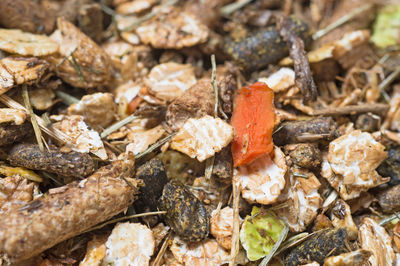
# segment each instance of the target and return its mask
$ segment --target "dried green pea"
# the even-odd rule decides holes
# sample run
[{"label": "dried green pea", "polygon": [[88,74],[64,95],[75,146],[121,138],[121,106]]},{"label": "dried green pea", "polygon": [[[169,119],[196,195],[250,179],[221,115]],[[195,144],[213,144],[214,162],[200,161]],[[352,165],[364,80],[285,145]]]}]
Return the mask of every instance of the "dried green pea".
[{"label": "dried green pea", "polygon": [[308,263],[314,261],[322,264],[327,256],[334,256],[346,252],[345,241],[347,237],[347,233],[345,229],[342,228],[338,229],[330,229],[319,232],[314,235],[309,239],[304,242],[292,250],[285,259],[285,266],[294,266]]},{"label": "dried green pea", "polygon": [[[246,33],[245,36],[237,39],[232,38],[228,38],[225,40],[224,49],[225,53],[230,57],[238,64],[246,70],[256,70],[266,66],[269,64],[274,64],[285,57],[289,55],[287,43],[282,39],[275,25],[264,28],[261,28],[251,32]],[[311,42],[311,32],[309,26],[304,21],[291,17],[290,19],[294,21],[292,30],[298,34],[303,40],[307,47]]]},{"label": "dried green pea", "polygon": [[136,178],[143,180],[144,186],[139,188],[140,193],[139,198],[135,201],[134,205],[136,210],[140,212],[149,211],[157,211],[158,201],[162,194],[163,189],[168,180],[164,166],[163,162],[158,158],[154,158],[139,167],[136,172]]},{"label": "dried green pea", "polygon": [[17,144],[12,147],[9,153],[9,160],[11,165],[25,167],[34,170],[41,170],[63,176],[69,176],[81,178],[85,177],[94,172],[94,164],[92,159],[89,154],[76,152],[72,151],[68,153],[61,152],[60,149],[54,146],[50,147],[50,150],[45,149],[41,151],[38,145],[32,144]]},{"label": "dried green pea", "polygon": [[183,185],[175,180],[173,180],[165,185],[159,206],[161,210],[166,211],[165,218],[165,222],[173,229],[176,234],[186,241],[197,242],[207,238],[209,231],[209,217],[205,207],[202,202],[198,199]]}]

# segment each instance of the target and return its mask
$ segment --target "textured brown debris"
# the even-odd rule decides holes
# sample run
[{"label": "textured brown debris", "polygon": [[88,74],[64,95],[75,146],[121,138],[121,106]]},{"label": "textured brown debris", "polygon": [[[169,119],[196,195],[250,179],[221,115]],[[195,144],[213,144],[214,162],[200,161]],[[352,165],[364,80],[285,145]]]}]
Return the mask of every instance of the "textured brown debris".
[{"label": "textured brown debris", "polygon": [[12,165],[25,167],[29,169],[38,170],[42,170],[64,176],[84,177],[90,174],[94,171],[94,164],[91,158],[88,154],[76,152],[63,153],[57,148],[53,146],[49,150],[40,151],[38,145],[30,144],[20,144],[13,146],[9,153],[9,160]]},{"label": "textured brown debris", "polygon": [[22,140],[33,133],[32,127],[30,122],[26,121],[26,122],[20,125],[15,125],[7,123],[4,123],[0,124],[0,146],[9,145]]},{"label": "textured brown debris", "polygon": [[53,33],[51,37],[54,40],[60,45],[59,56],[49,56],[48,59],[52,64],[58,76],[66,82],[75,87],[90,88],[107,85],[111,77],[111,67],[109,58],[107,54],[92,40],[71,23],[62,18],[58,18],[57,22],[58,30]]},{"label": "textured brown debris", "polygon": [[2,0],[0,3],[0,25],[7,28],[17,28],[27,32],[49,33],[53,30],[54,26],[55,18],[54,14],[48,14],[45,9],[38,1],[24,0]]},{"label": "textured brown debris", "polygon": [[34,256],[64,240],[78,235],[93,226],[125,210],[132,203],[137,192],[137,180],[132,179],[133,161],[127,160],[117,160],[111,164],[101,168],[91,176],[79,182],[74,182],[59,188],[51,189],[47,195],[35,200],[19,209],[0,215],[0,254],[12,261],[20,261]]},{"label": "textured brown debris", "polygon": [[390,187],[390,188],[380,192],[377,196],[377,199],[379,204],[384,212],[389,213],[400,210],[400,185],[395,185],[397,186]]},{"label": "textured brown debris", "polygon": [[192,118],[199,118],[205,115],[213,115],[214,109],[214,92],[209,78],[203,78],[190,88],[184,92],[184,94],[172,102],[168,107],[166,115],[166,123],[169,128],[174,131],[179,129],[185,123],[187,119]]}]

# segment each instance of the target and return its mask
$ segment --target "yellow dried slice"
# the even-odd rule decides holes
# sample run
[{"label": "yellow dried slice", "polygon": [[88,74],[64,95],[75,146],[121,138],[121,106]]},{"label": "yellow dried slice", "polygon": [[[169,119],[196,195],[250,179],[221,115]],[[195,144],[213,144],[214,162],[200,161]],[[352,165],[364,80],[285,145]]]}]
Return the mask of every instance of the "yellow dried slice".
[{"label": "yellow dried slice", "polygon": [[44,35],[40,35],[24,32],[18,29],[0,29],[0,49],[5,51],[9,53],[21,55],[26,56],[43,56],[53,54],[57,52],[59,47],[57,43],[48,37]]}]

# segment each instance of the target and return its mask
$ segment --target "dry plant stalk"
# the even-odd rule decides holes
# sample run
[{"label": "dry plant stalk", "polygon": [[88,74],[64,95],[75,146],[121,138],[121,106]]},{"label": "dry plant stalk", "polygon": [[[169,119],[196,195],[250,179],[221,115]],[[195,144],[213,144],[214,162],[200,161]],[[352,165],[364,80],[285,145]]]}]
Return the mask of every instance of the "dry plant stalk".
[{"label": "dry plant stalk", "polygon": [[39,254],[43,251],[65,240],[80,234],[95,225],[125,210],[131,205],[138,190],[138,183],[133,177],[133,160],[117,160],[110,165],[104,166],[88,178],[78,182],[74,182],[64,186],[50,190],[48,195],[35,200],[21,208],[8,212],[10,213],[0,215],[0,255],[14,262],[24,260]]}]

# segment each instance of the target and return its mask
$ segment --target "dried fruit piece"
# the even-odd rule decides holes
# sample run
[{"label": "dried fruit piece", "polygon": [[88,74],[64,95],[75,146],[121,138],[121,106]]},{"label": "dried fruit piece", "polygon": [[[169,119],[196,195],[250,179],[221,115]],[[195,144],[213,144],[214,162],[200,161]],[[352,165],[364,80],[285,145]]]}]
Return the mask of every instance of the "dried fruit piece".
[{"label": "dried fruit piece", "polygon": [[348,204],[344,201],[340,199],[335,202],[335,204],[332,210],[332,214],[331,218],[333,226],[336,228],[345,228],[347,232],[349,240],[355,240],[357,239],[358,229],[356,225],[353,220],[351,210]]},{"label": "dried fruit piece", "polygon": [[168,62],[170,63],[161,64],[154,67],[150,72],[146,80],[145,79],[145,84],[155,96],[163,100],[170,101],[182,95],[184,91],[185,91],[196,83],[196,79],[194,73],[194,67],[189,64],[180,64],[172,62]]},{"label": "dried fruit piece", "polygon": [[324,230],[315,234],[310,238],[295,248],[289,253],[285,259],[285,265],[292,266],[303,264],[310,262],[315,261],[322,264],[324,260],[328,255],[332,256],[338,255],[346,251],[345,245],[345,241],[347,236],[345,229],[335,229],[331,230],[327,229],[329,230]]},{"label": "dried fruit piece", "polygon": [[12,124],[17,125],[22,125],[25,121],[27,115],[26,114],[23,110],[8,108],[0,108],[0,124],[12,122]]},{"label": "dried fruit piece", "polygon": [[42,170],[58,174],[63,176],[84,177],[90,174],[94,171],[94,164],[91,158],[88,154],[79,153],[77,152],[63,153],[57,148],[53,146],[49,150],[40,151],[38,145],[30,144],[16,144],[9,152],[9,160],[12,165],[25,167],[29,169],[38,170]]},{"label": "dried fruit piece", "polygon": [[248,201],[253,203],[270,204],[276,202],[282,190],[285,186],[285,176],[287,169],[285,157],[281,150],[277,147],[275,147],[273,155],[265,155],[257,159],[248,165],[239,167],[234,170],[234,182],[240,185],[242,192],[242,197]]},{"label": "dried fruit piece", "polygon": [[231,246],[233,230],[233,209],[229,207],[226,207],[218,211],[214,210],[211,214],[210,227],[210,232],[216,239],[219,245],[228,250],[230,250]]},{"label": "dried fruit piece", "polygon": [[59,47],[57,43],[48,37],[44,35],[40,35],[29,33],[27,33],[17,29],[0,29],[0,49],[12,54],[16,54],[24,56],[43,56],[53,54],[57,52]]},{"label": "dried fruit piece", "polygon": [[190,118],[199,118],[205,115],[213,115],[214,111],[214,93],[213,89],[211,85],[211,79],[207,78],[201,79],[194,85],[183,93],[183,95],[174,100],[168,107],[166,115],[166,123],[172,132],[182,127],[185,122]]},{"label": "dried fruit piece", "polygon": [[318,209],[322,206],[322,199],[318,192],[318,190],[321,185],[319,181],[313,173],[305,169],[293,167],[290,172],[289,181],[287,184],[288,190],[286,194],[282,194],[281,198],[286,200],[287,207],[280,208],[276,210],[276,213],[286,221],[293,232],[301,232],[313,221],[317,214]]},{"label": "dried fruit piece", "polygon": [[212,156],[230,143],[233,138],[233,128],[228,124],[219,118],[214,118],[207,115],[199,119],[194,119],[192,118],[188,120],[173,138],[171,144],[171,148],[186,154],[192,158],[196,158],[201,162]]},{"label": "dried fruit piece", "polygon": [[81,153],[88,153],[90,152],[98,156],[100,159],[105,160],[108,158],[104,145],[99,135],[96,131],[89,129],[83,120],[83,116],[77,115],[73,115],[67,116],[60,115],[56,116],[53,116],[50,118],[60,121],[53,124],[53,126],[69,136],[71,140],[71,143],[67,145],[74,145],[70,148]]},{"label": "dried fruit piece", "polygon": [[149,262],[154,250],[155,244],[152,231],[146,226],[139,223],[120,223],[115,226],[105,245],[107,249],[105,258],[103,259],[103,263],[107,265],[107,264],[111,263],[115,265],[149,265]]},{"label": "dried fruit piece", "polygon": [[326,178],[331,185],[340,193],[341,197],[345,200],[351,199],[357,197],[361,191],[366,191],[381,184],[389,181],[389,178],[383,178],[375,170],[379,165],[387,156],[383,145],[374,140],[371,134],[369,133],[356,130],[342,136],[331,142],[329,146],[329,152],[322,165],[322,170],[321,175]]},{"label": "dried fruit piece", "polygon": [[79,102],[68,107],[68,115],[83,115],[85,122],[93,128],[105,128],[111,124],[115,120],[116,116],[117,106],[114,101],[112,93],[96,93],[83,96]]},{"label": "dried fruit piece", "polygon": [[230,259],[230,254],[224,250],[221,246],[220,247],[215,239],[208,239],[204,241],[196,243],[187,243],[178,237],[174,237],[172,245],[170,248],[176,260],[183,265],[201,266],[206,265],[213,265],[217,266],[222,265],[229,263]]},{"label": "dried fruit piece", "polygon": [[155,48],[172,49],[181,49],[184,47],[190,47],[205,42],[208,37],[208,28],[202,24],[191,14],[183,11],[179,8],[171,7],[166,7],[168,8],[161,9],[154,18],[142,24],[136,28],[136,32],[143,43],[150,44]]},{"label": "dried fruit piece", "polygon": [[173,229],[176,234],[184,240],[196,242],[203,240],[208,236],[209,230],[209,219],[207,211],[202,202],[197,199],[185,186],[174,180],[172,180],[164,186],[162,195],[159,206],[161,210],[167,211],[165,218],[166,223]]},{"label": "dried fruit piece", "polygon": [[39,80],[49,65],[46,61],[35,58],[13,57],[7,57],[0,60],[0,88],[10,88],[14,86]]},{"label": "dried fruit piece", "polygon": [[[15,173],[14,175],[8,175],[4,178],[0,178],[0,213],[6,213],[9,211],[17,209],[23,206],[33,200],[34,196],[39,193],[39,188],[37,183],[28,181],[29,180],[24,177]],[[6,173],[4,171],[0,170],[1,175]]]},{"label": "dried fruit piece", "polygon": [[144,187],[140,187],[140,195],[139,199],[135,201],[134,205],[136,210],[140,212],[151,211],[157,211],[158,201],[162,193],[164,186],[168,181],[168,177],[167,177],[163,163],[159,158],[154,158],[139,167],[136,172],[136,178],[144,181]]},{"label": "dried fruit piece", "polygon": [[252,162],[258,157],[271,153],[274,145],[272,138],[275,116],[275,110],[273,101],[274,97],[274,92],[264,83],[258,82],[247,87],[242,88],[239,92],[234,101],[234,108],[231,123],[235,130],[235,136],[231,147],[234,164],[235,167],[245,165]]},{"label": "dried fruit piece", "polygon": [[66,82],[74,87],[91,88],[107,85],[111,77],[110,61],[107,55],[96,43],[83,33],[71,23],[62,18],[58,18],[57,23],[58,29],[50,37],[60,45],[59,55],[49,56],[48,59],[52,64],[58,76]]},{"label": "dried fruit piece", "polygon": [[368,251],[372,252],[372,256],[368,259],[371,265],[392,265],[395,261],[395,254],[391,244],[392,240],[391,238],[382,226],[381,226],[372,219],[370,218],[364,218],[360,227],[359,228],[359,236],[361,248]]},{"label": "dried fruit piece", "polygon": [[285,223],[281,220],[271,211],[259,208],[254,206],[251,213],[251,216],[246,216],[241,228],[240,233],[240,241],[243,247],[246,251],[248,259],[254,261],[259,259],[267,255],[272,249],[275,243],[279,238],[283,231],[285,227]]},{"label": "dried fruit piece", "polygon": [[346,253],[341,254],[337,256],[330,257],[325,260],[323,265],[326,266],[339,266],[337,265],[344,266],[363,265],[367,262],[369,257],[371,256],[371,252],[366,250],[360,249],[354,251]]},{"label": "dried fruit piece", "polygon": [[62,187],[51,189],[48,195],[41,197],[18,209],[14,209],[6,214],[0,214],[1,223],[0,228],[0,254],[9,258],[12,262],[24,260],[39,254],[43,251],[67,239],[71,238],[127,209],[132,203],[135,195],[138,191],[138,184],[136,180],[131,178],[133,174],[133,160],[116,160],[110,165],[102,167],[89,177],[78,182],[74,182]]}]

